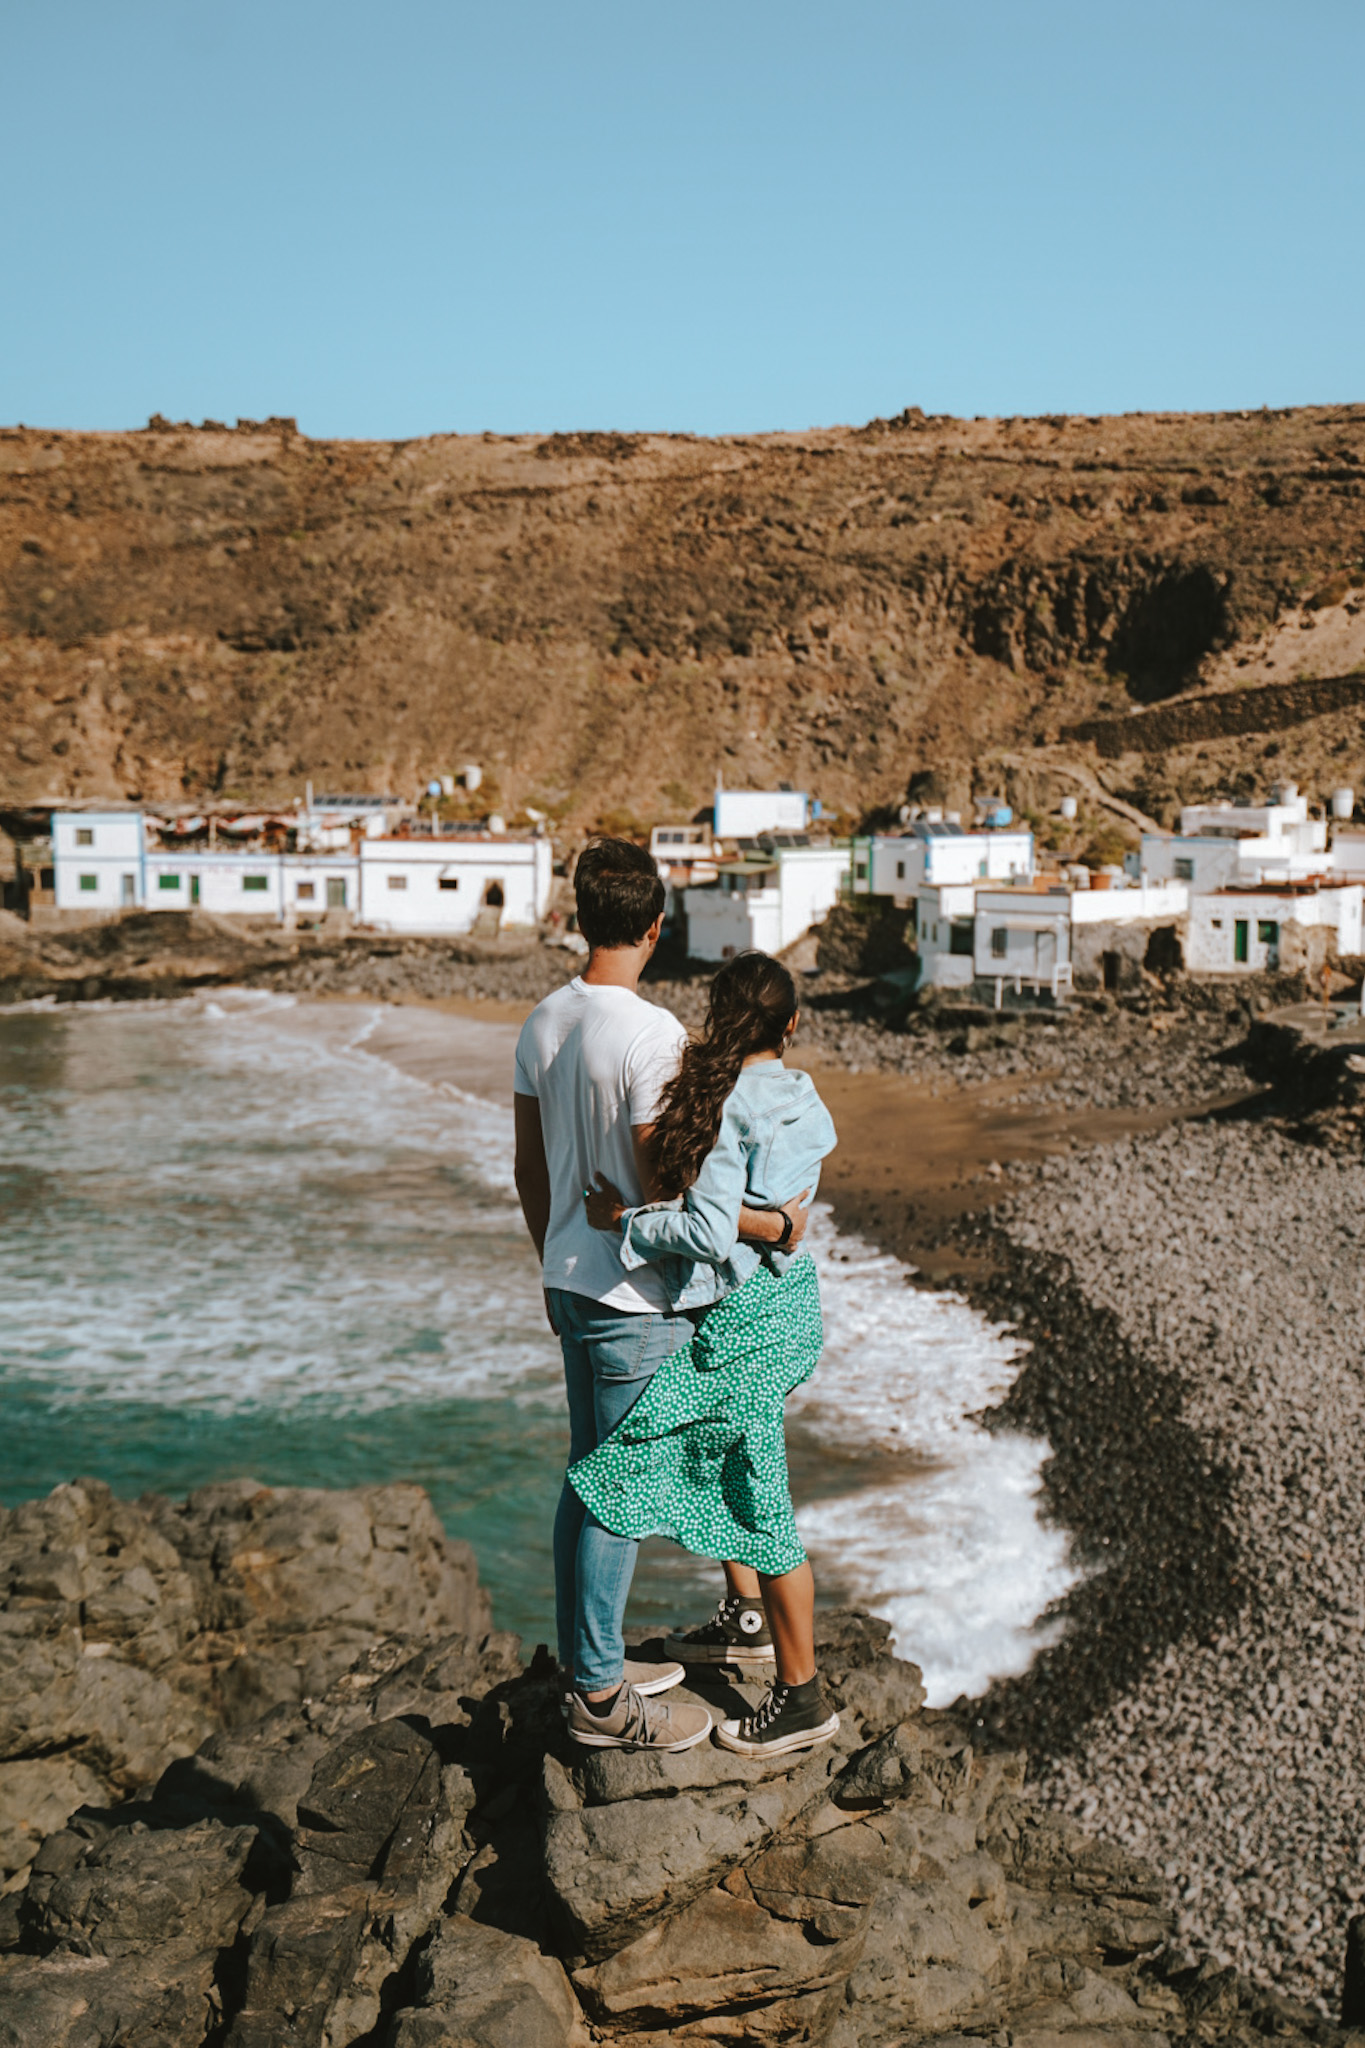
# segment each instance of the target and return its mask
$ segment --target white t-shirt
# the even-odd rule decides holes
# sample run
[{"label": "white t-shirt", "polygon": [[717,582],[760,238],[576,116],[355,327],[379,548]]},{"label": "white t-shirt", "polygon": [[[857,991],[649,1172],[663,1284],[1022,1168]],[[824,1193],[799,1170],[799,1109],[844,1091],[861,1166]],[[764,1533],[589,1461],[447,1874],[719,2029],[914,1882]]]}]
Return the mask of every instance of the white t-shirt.
[{"label": "white t-shirt", "polygon": [[523,1025],[516,1052],[515,1093],[538,1099],[551,1191],[551,1210],[543,1261],[543,1284],[585,1296],[621,1313],[652,1312],[670,1306],[661,1274],[645,1266],[630,1274],[621,1267],[619,1238],[592,1229],[584,1213],[583,1192],[599,1169],[620,1189],[629,1207],[645,1200],[636,1171],[631,1128],[655,1123],[666,1087],[675,1074],[688,1034],[672,1014],[624,988],[589,984],[577,977],[542,1001]]}]

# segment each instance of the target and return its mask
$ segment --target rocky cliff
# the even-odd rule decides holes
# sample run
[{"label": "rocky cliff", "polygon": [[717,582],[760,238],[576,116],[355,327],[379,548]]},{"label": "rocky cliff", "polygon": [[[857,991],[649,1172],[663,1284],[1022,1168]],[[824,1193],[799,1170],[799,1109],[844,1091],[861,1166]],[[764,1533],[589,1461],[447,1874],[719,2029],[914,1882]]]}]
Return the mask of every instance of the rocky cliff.
[{"label": "rocky cliff", "polygon": [[[823,1618],[820,1662],[844,1721],[837,1744],[773,1769],[708,1746],[676,1758],[575,1750],[564,1737],[552,1664],[521,1665],[514,1639],[490,1634],[464,1554],[435,1537],[423,1495],[402,1487],[331,1496],[231,1487],[131,1508],[84,1484],[6,1517],[7,1626],[21,1644],[52,1643],[49,1665],[117,1674],[129,1700],[139,1685],[166,1688],[141,1712],[142,1747],[108,1735],[118,1716],[74,1701],[27,1646],[6,1678],[8,1754],[64,1751],[92,1773],[81,1805],[32,1824],[42,1843],[7,1895],[0,1960],[0,2043],[6,2048],[546,2048],[664,2048],[669,2042],[828,2043],[833,2048],[989,2039],[1030,2048],[1169,2048],[1178,2042],[1345,2041],[1328,2022],[1170,1947],[1171,1911],[1155,1871],[1027,1801],[1021,1757],[979,1749],[969,1724],[922,1710],[918,1672],[889,1653],[885,1625],[857,1612]],[[727,1708],[736,1696],[719,1676],[707,1703]],[[202,1669],[191,1675],[186,1649],[203,1638]]]},{"label": "rocky cliff", "polygon": [[478,1638],[489,1629],[489,1607],[468,1547],[448,1542],[422,1488],[391,1485],[348,1494],[266,1489],[246,1481],[205,1488],[180,1505],[155,1497],[136,1505],[115,1499],[106,1485],[86,1479],[0,1516],[0,1885],[13,1887],[43,1840],[82,1800],[104,1805],[145,1789],[173,1757],[193,1751],[210,1733],[252,1723],[274,1705],[327,1689],[379,1635],[453,1630]]},{"label": "rocky cliff", "polygon": [[0,801],[112,795],[165,804],[212,794],[282,799],[315,781],[380,789],[477,759],[492,801],[511,815],[527,802],[576,824],[691,812],[725,778],[811,787],[849,816],[900,801],[910,787],[962,799],[974,764],[1030,802],[1070,786],[1053,771],[1092,766],[1151,811],[1203,788],[1297,769],[1305,782],[1364,780],[1365,406],[1230,415],[958,420],[908,413],[861,428],[709,441],[683,436],[438,437],[400,444],[308,442],[287,421],[109,434],[0,432]]}]

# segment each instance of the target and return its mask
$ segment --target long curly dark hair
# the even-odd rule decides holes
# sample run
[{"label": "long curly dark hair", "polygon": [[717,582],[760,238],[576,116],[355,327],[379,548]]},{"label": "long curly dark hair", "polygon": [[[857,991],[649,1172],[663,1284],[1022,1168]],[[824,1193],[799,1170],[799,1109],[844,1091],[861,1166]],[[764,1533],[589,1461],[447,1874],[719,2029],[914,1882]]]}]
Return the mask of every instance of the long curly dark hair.
[{"label": "long curly dark hair", "polygon": [[744,1058],[756,1052],[780,1049],[798,1009],[794,980],[787,968],[771,957],[757,950],[739,953],[720,970],[712,984],[703,1035],[685,1049],[678,1073],[668,1089],[653,1134],[655,1174],[662,1193],[677,1194],[692,1184],[718,1135],[725,1101],[739,1077]]}]

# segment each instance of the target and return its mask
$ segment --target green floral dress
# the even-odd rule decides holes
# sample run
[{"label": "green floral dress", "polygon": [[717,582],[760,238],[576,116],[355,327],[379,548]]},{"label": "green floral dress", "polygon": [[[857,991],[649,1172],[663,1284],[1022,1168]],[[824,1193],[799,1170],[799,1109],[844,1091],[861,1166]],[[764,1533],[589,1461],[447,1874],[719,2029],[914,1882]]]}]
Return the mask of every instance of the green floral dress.
[{"label": "green floral dress", "polygon": [[615,1432],[569,1470],[568,1478],[587,1508],[605,1528],[625,1537],[666,1536],[700,1556],[745,1564],[770,1577],[790,1572],[805,1561],[790,1498],[782,1411],[787,1395],[810,1376],[821,1354],[823,1331],[817,1275],[811,1258],[803,1253],[779,1277],[763,1266],[713,1307],[692,1339],[663,1363]]}]

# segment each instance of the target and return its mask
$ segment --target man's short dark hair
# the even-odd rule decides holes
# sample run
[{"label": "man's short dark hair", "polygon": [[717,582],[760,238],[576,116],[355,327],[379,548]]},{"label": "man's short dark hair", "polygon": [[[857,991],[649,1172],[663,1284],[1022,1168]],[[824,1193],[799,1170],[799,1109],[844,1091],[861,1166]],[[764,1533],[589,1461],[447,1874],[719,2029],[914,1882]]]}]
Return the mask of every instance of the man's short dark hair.
[{"label": "man's short dark hair", "polygon": [[600,838],[591,842],[579,856],[574,876],[579,929],[591,948],[612,948],[639,945],[665,907],[665,890],[655,860],[647,851],[624,839]]}]

